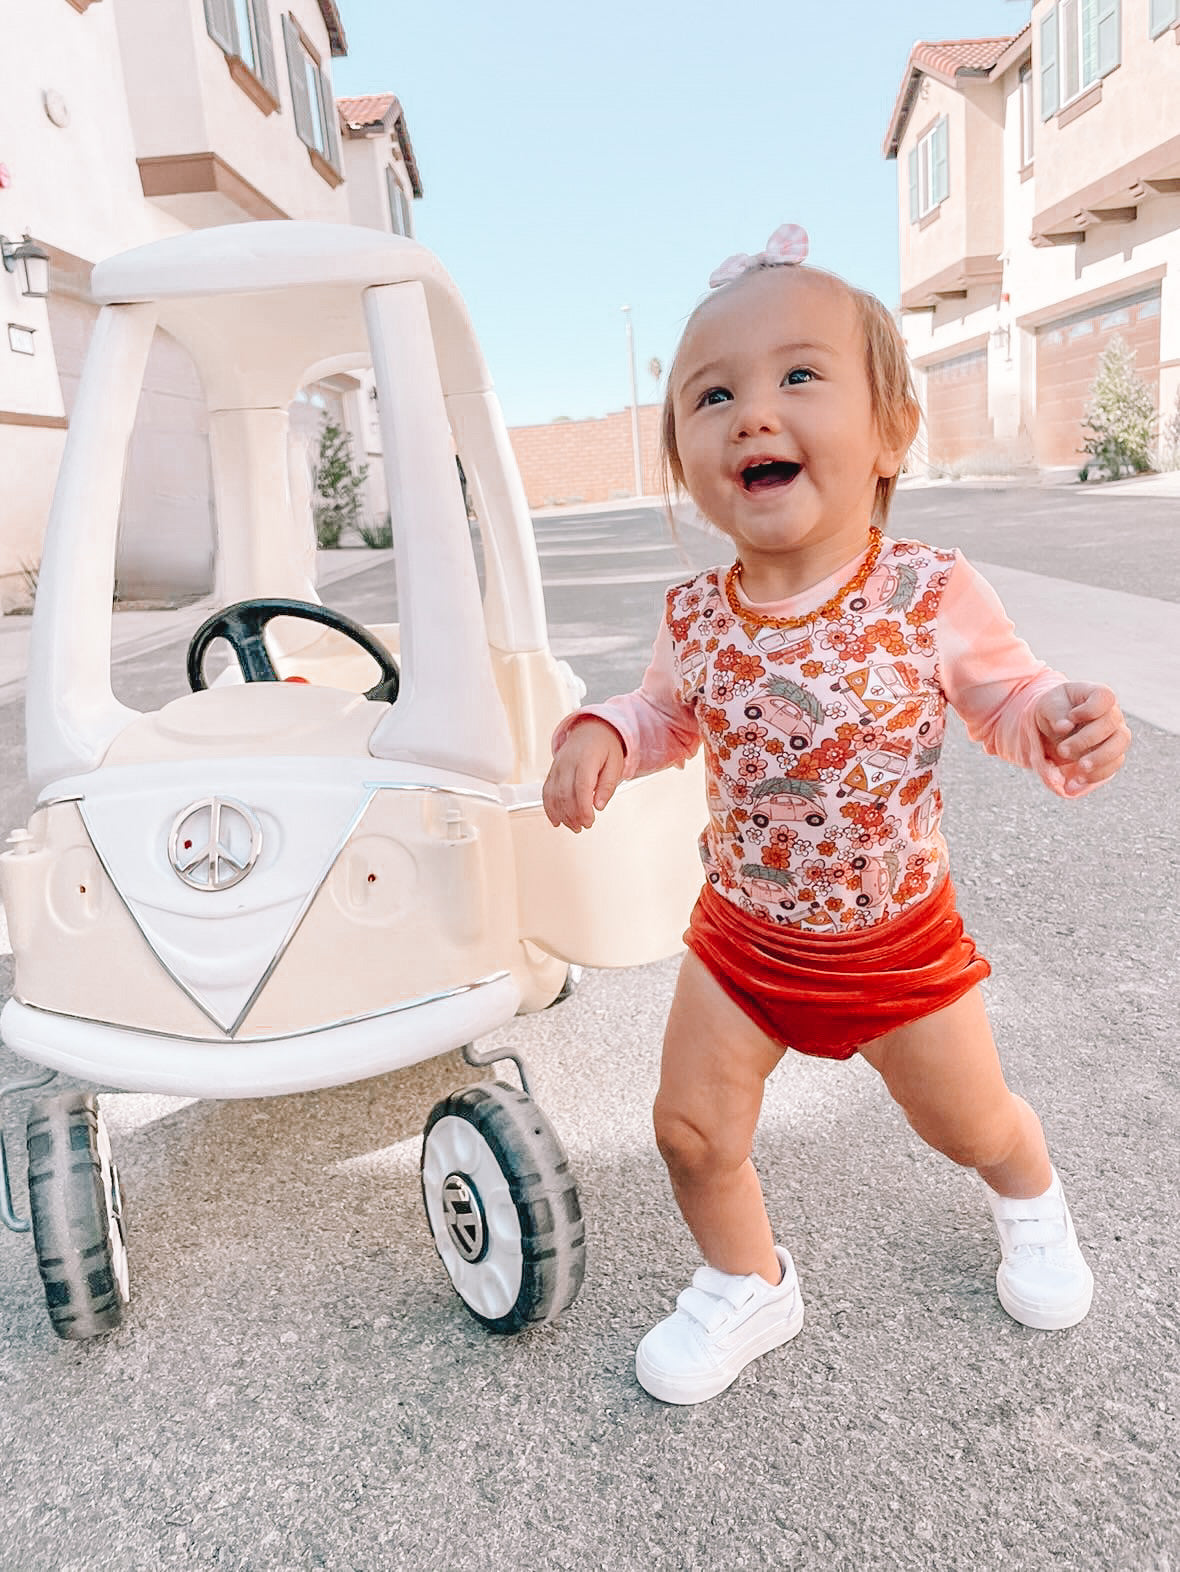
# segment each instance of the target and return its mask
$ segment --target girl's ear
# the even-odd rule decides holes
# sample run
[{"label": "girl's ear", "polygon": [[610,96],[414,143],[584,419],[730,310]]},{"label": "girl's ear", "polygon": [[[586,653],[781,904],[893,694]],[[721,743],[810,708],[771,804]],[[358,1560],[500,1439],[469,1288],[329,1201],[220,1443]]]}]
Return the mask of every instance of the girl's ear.
[{"label": "girl's ear", "polygon": [[907,401],[891,425],[891,430],[883,437],[877,473],[884,477],[890,477],[899,473],[906,456],[917,435],[920,423],[920,413],[916,405]]}]

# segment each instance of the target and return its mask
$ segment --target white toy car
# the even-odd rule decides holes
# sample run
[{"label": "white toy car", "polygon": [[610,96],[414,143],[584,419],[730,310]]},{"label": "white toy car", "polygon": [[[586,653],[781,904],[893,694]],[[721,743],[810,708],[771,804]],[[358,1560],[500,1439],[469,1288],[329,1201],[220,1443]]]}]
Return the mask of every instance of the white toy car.
[{"label": "white toy car", "polygon": [[[100,1086],[214,1099],[280,1094],[345,1084],[461,1047],[479,1065],[475,1039],[562,996],[572,966],[634,965],[675,952],[700,876],[692,845],[705,808],[699,773],[670,771],[624,786],[590,837],[553,830],[539,805],[553,727],[577,702],[581,684],[550,654],[532,526],[498,405],[461,299],[438,261],[415,241],[353,227],[278,221],[206,230],[153,243],[100,263],[92,279],[101,310],[78,393],[45,542],[32,632],[27,697],[28,769],[39,800],[0,858],[0,879],[15,959],[15,991],[0,1017],[5,1045],[42,1068],[2,1091],[40,1085],[57,1072]],[[217,522],[217,613],[189,646],[190,693],[149,714],[128,709],[111,692],[110,643],[116,534],[124,463],[146,358],[158,324],[195,358],[208,402]],[[558,1140],[525,1092],[484,1081],[443,1101],[427,1120],[420,1165],[433,1239],[458,1294],[484,1326],[506,1332],[557,1316],[576,1296],[583,1272],[583,1231],[577,1194]],[[402,621],[363,628],[318,602],[311,514],[289,471],[287,409],[299,388],[323,376],[373,365],[377,387]],[[63,1338],[85,1338],[116,1326],[129,1293],[120,1186],[95,1094],[71,1091],[36,1100],[28,1124],[31,1225],[14,1213],[5,1163],[0,1208],[9,1227],[32,1230],[53,1326]],[[204,686],[203,654],[215,638],[230,642],[244,680]],[[455,451],[480,523],[486,581],[481,595]]]}]

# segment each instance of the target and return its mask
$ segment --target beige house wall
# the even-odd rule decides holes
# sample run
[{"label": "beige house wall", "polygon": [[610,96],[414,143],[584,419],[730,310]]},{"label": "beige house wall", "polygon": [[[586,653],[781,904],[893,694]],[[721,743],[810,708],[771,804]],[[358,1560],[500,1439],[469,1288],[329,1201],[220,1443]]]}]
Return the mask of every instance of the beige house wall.
[{"label": "beige house wall", "polygon": [[361,226],[391,231],[393,227],[385,171],[391,167],[405,196],[408,209],[412,212],[413,192],[403,165],[394,156],[394,137],[387,132],[378,135],[345,137],[343,149],[350,222]]},{"label": "beige house wall", "polygon": [[[1037,209],[1040,213],[1070,199],[1104,174],[1142,157],[1163,142],[1180,137],[1180,52],[1175,31],[1169,30],[1152,40],[1148,33],[1148,0],[1121,0],[1121,64],[1074,102],[1045,121],[1041,121],[1039,81],[1035,92]],[[1039,50],[1040,26],[1050,7],[1049,0],[1039,0],[1032,12],[1034,48]],[[1086,100],[1090,105],[1081,114],[1076,112]],[[1180,174],[1180,151],[1176,152],[1177,170]]]},{"label": "beige house wall", "polygon": [[[280,110],[266,115],[230,75],[225,54],[208,34],[202,5],[186,0],[118,0],[128,97],[138,158],[171,158],[211,151],[282,212],[271,215],[348,222],[348,198],[341,184],[334,185],[317,172],[296,133],[281,17],[291,13],[319,54],[325,74],[331,69],[328,34],[316,0],[268,0]],[[244,214],[218,213],[214,198],[164,198],[160,204],[194,224],[229,221]]]},{"label": "beige house wall", "polygon": [[[995,83],[975,83],[960,91],[926,75],[898,150],[901,287],[903,297],[929,280],[941,280],[965,258],[993,257],[1001,248],[1003,236],[1001,150],[1003,135],[1003,99]],[[908,156],[944,114],[948,122],[948,197],[928,215],[912,224],[909,217]]]},{"label": "beige house wall", "polygon": [[[916,110],[958,97],[983,111],[988,93],[996,107],[993,133],[985,114],[972,121],[965,110],[960,122],[966,135],[981,137],[980,148],[995,148],[989,169],[971,150],[967,158],[967,186],[954,184],[957,166],[952,145],[949,195],[944,207],[960,206],[960,222],[944,232],[971,234],[972,214],[990,207],[1001,221],[995,245],[1000,270],[996,282],[970,288],[965,299],[940,298],[931,309],[902,310],[902,330],[915,366],[919,395],[924,398],[927,366],[983,342],[988,347],[988,430],[980,432],[979,457],[988,465],[1029,462],[1036,423],[1037,329],[1050,321],[1154,286],[1161,289],[1159,407],[1165,418],[1174,408],[1180,389],[1180,194],[1149,194],[1139,202],[1133,223],[1090,225],[1081,243],[1034,245],[1034,219],[1060,197],[1065,183],[1090,184],[1175,134],[1160,105],[1180,103],[1180,50],[1174,30],[1153,41],[1147,37],[1147,0],[1122,0],[1122,65],[1103,80],[1100,101],[1065,124],[1040,121],[1038,55],[1033,53],[1033,159],[1031,168],[1021,168],[1020,59],[1014,59],[997,79],[961,79],[961,93],[936,82]],[[903,293],[945,257],[945,251],[919,250],[942,225],[942,217],[914,242],[909,235],[906,157],[917,133],[914,115],[899,146],[897,159]],[[920,469],[928,449],[920,440],[914,466]],[[1048,6],[1039,2],[1034,17],[1034,26]]]}]

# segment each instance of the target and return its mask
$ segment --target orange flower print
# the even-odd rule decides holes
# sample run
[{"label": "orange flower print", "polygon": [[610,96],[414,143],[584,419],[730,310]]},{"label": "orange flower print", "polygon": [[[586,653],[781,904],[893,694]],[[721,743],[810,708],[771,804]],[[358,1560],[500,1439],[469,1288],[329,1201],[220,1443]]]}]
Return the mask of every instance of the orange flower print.
[{"label": "orange flower print", "polygon": [[827,910],[831,912],[836,913],[840,911],[843,904],[838,897],[828,897],[824,904]]},{"label": "orange flower print", "polygon": [[920,797],[932,779],[931,771],[927,771],[905,782],[898,793],[898,800],[900,804],[908,806]]},{"label": "orange flower print", "polygon": [[738,763],[739,774],[742,779],[749,782],[756,782],[765,776],[767,768],[766,761],[759,756],[757,749],[749,749],[744,751],[743,755]]},{"label": "orange flower print", "polygon": [[901,634],[899,622],[882,619],[864,628],[864,636],[882,649],[893,654],[906,654],[906,646]]},{"label": "orange flower print", "polygon": [[916,629],[911,638],[910,648],[912,652],[930,656],[934,651],[934,640],[928,629],[924,626]]},{"label": "orange flower print", "polygon": [[817,844],[816,850],[822,856],[830,857],[834,855],[837,849],[834,842],[825,840]]},{"label": "orange flower print", "polygon": [[821,662],[814,660],[808,660],[803,663],[800,669],[804,676],[810,678],[815,678],[822,675],[824,668]]},{"label": "orange flower print", "polygon": [[669,618],[669,626],[673,639],[677,643],[682,643],[687,640],[692,624],[692,618],[685,617],[683,618]]},{"label": "orange flower print", "polygon": [[784,744],[781,738],[770,738],[765,742],[764,746],[767,752],[776,755],[781,754],[784,750]]},{"label": "orange flower print", "polygon": [[719,670],[731,672],[736,683],[752,683],[765,674],[765,666],[760,658],[738,650],[736,646],[732,644],[721,649],[717,654],[716,663]]},{"label": "orange flower print", "polygon": [[797,832],[788,825],[777,825],[770,830],[769,841],[771,845],[782,848],[789,851],[798,838]]},{"label": "orange flower print", "polygon": [[704,723],[708,730],[715,736],[719,736],[725,733],[729,727],[729,721],[726,711],[705,706],[703,712]]},{"label": "orange flower print", "polygon": [[840,741],[845,742],[850,742],[858,737],[861,728],[856,724],[852,722],[845,722],[837,726],[837,736]]},{"label": "orange flower print", "polygon": [[775,869],[786,870],[790,863],[790,857],[788,849],[775,845],[770,845],[762,848],[762,862],[764,866]]},{"label": "orange flower print", "polygon": [[711,693],[711,698],[718,703],[726,703],[730,701],[736,696],[737,688],[737,681],[732,672],[722,670],[714,671]]},{"label": "orange flower print", "polygon": [[937,613],[938,597],[926,591],[906,614],[906,621],[913,627],[932,621]]},{"label": "orange flower print", "polygon": [[767,736],[767,728],[758,726],[755,722],[751,721],[736,732],[734,737],[738,740],[750,744],[756,744]]},{"label": "orange flower print", "polygon": [[911,700],[906,703],[891,716],[886,723],[886,730],[893,731],[908,728],[916,724],[923,714],[923,703],[919,700]]},{"label": "orange flower print", "polygon": [[798,897],[801,902],[812,902],[816,900],[816,893],[814,889],[810,888],[805,888],[798,891]]}]

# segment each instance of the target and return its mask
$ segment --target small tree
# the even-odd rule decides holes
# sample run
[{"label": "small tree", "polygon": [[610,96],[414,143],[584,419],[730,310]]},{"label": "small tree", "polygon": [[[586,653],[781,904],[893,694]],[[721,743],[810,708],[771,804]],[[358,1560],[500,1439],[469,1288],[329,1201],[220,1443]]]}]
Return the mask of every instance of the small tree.
[{"label": "small tree", "polygon": [[1180,470],[1180,389],[1178,389],[1172,412],[1168,418],[1163,422],[1160,437],[1158,467],[1162,470]]},{"label": "small tree", "polygon": [[1117,334],[1102,353],[1084,416],[1087,431],[1083,446],[1090,460],[1081,471],[1081,478],[1086,479],[1092,466],[1104,470],[1110,480],[1118,479],[1126,467],[1137,473],[1150,468],[1150,451],[1155,412],[1150,389],[1135,371],[1133,352]]},{"label": "small tree", "polygon": [[338,547],[343,530],[357,527],[361,509],[361,495],[367,475],[368,465],[356,466],[353,459],[351,440],[347,432],[328,418],[321,431],[318,457],[313,474],[313,513],[317,544],[321,548],[328,549]]}]

